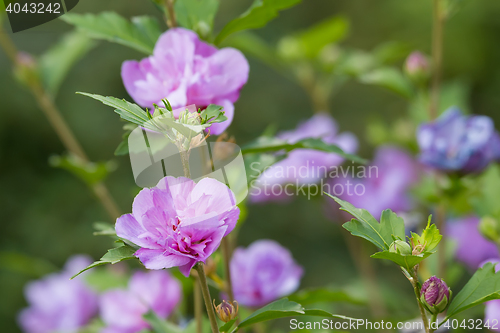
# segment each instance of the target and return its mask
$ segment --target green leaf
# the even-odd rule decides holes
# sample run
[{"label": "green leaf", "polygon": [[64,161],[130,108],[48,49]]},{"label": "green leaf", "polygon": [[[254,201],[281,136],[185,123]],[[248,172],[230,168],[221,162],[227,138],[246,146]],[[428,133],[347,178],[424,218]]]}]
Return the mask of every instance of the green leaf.
[{"label": "green leaf", "polygon": [[355,155],[346,153],[339,147],[335,145],[328,144],[317,138],[310,138],[304,139],[292,144],[288,143],[287,141],[276,138],[268,137],[264,136],[259,138],[248,144],[242,147],[242,154],[263,153],[269,153],[281,151],[283,150],[288,152],[294,149],[311,149],[334,153],[335,153],[347,159],[363,164],[364,164],[368,161]]},{"label": "green leaf", "polygon": [[142,125],[151,119],[147,116],[147,111],[145,111],[139,106],[137,104],[131,103],[125,100],[121,100],[117,98],[109,96],[101,96],[101,95],[85,93],[81,92],[77,92],[77,93],[100,101],[104,104],[115,108],[115,112],[119,114],[121,118],[128,121],[138,125]]},{"label": "green leaf", "polygon": [[316,57],[321,50],[327,45],[333,43],[337,43],[342,40],[346,36],[349,29],[349,22],[345,16],[336,16],[327,19],[316,24],[299,34],[295,37],[299,45],[299,47],[306,57],[311,58]]},{"label": "green leaf", "polygon": [[227,118],[224,114],[223,107],[218,105],[213,104],[209,104],[204,110],[200,112],[200,116],[202,119],[202,124],[206,124],[219,123],[224,121],[228,119]]},{"label": "green leaf", "polygon": [[148,17],[134,17],[131,22],[114,12],[103,12],[99,14],[81,14],[67,13],[60,18],[67,23],[75,26],[78,30],[83,32],[92,38],[105,40],[127,46],[149,55],[153,53],[154,46],[161,32],[158,22],[154,18]]},{"label": "green leaf", "polygon": [[219,6],[219,0],[176,0],[174,10],[175,8],[176,18],[180,25],[188,29],[193,30],[200,34],[203,37],[207,37],[213,29],[213,22]]},{"label": "green leaf", "polygon": [[155,312],[151,311],[148,311],[147,313],[143,315],[143,319],[148,323],[150,324],[153,331],[153,332],[158,333],[181,333],[183,332],[181,328],[169,322],[158,317]]},{"label": "green leaf", "polygon": [[293,294],[288,297],[290,301],[294,301],[303,305],[325,302],[331,303],[334,302],[342,302],[361,305],[367,303],[363,300],[361,300],[352,296],[348,293],[342,290],[335,290],[327,288],[317,288],[315,289],[310,289],[302,290]]},{"label": "green leaf", "polygon": [[122,245],[112,249],[108,250],[106,254],[98,261],[96,261],[87,267],[76,274],[70,279],[72,279],[84,272],[92,268],[103,265],[108,264],[115,264],[122,261],[136,258],[132,255],[136,252],[136,249],[131,246],[122,243]]},{"label": "green leaf", "polygon": [[77,32],[71,32],[64,35],[62,39],[42,55],[39,60],[39,66],[42,82],[45,88],[52,96],[56,95],[62,82],[73,65],[77,62],[90,50],[97,44],[84,34]]},{"label": "green leaf", "polygon": [[230,35],[236,32],[251,29],[255,29],[263,27],[270,21],[278,16],[279,11],[289,8],[301,2],[301,0],[255,0],[251,7],[239,17],[231,21],[220,31],[215,40],[215,44],[219,44],[223,40]]},{"label": "green leaf", "polygon": [[443,322],[463,311],[467,309],[493,299],[500,299],[500,273],[495,273],[495,265],[492,263],[487,263],[481,268],[479,268],[458,294],[452,298],[452,300],[447,311],[447,315]]},{"label": "green leaf", "polygon": [[86,162],[74,155],[60,156],[54,155],[49,158],[49,164],[54,167],[65,169],[79,178],[87,184],[92,185],[102,181],[109,175],[109,173],[115,170],[117,166],[115,162],[111,161],[105,162]]},{"label": "green leaf", "polygon": [[434,224],[431,225],[431,216],[429,216],[428,223],[421,236],[415,233],[411,233],[414,246],[419,244],[423,246],[425,244],[425,252],[429,252],[435,249],[440,242],[442,238],[442,236],[437,228],[438,227]]},{"label": "green leaf", "polygon": [[226,323],[219,328],[219,332],[223,333],[224,332],[229,332],[229,331],[232,327],[236,321],[238,319],[236,318]]},{"label": "green leaf", "polygon": [[[382,228],[380,224],[367,210],[356,208],[351,204],[327,193],[324,193],[336,201],[341,207],[341,209],[356,217],[350,221],[343,224],[343,227],[355,236],[361,237],[369,241],[382,250],[389,250],[389,246],[392,242],[392,237],[385,239],[381,232]],[[383,230],[387,230],[389,228],[384,226]],[[386,237],[387,237],[386,231],[385,233]]]},{"label": "green leaf", "polygon": [[259,309],[243,320],[241,322],[238,326],[237,329],[249,326],[259,322],[280,318],[287,317],[299,314],[304,314],[304,308],[298,303],[289,301],[287,298],[283,298],[267,305]]},{"label": "green leaf", "polygon": [[360,82],[367,84],[380,86],[396,93],[406,98],[411,98],[414,94],[412,86],[409,80],[402,74],[400,70],[390,67],[384,67],[382,68],[375,69],[359,77]]},{"label": "green leaf", "polygon": [[373,258],[380,259],[386,259],[392,261],[400,266],[404,267],[408,271],[423,260],[434,253],[431,252],[426,252],[419,255],[403,255],[398,253],[390,252],[387,250],[383,250],[385,251],[378,252],[370,256]]},{"label": "green leaf", "polygon": [[[388,209],[382,212],[380,219],[380,232],[384,240],[390,245],[395,239],[404,240],[405,238],[405,227],[404,220],[392,211]],[[388,240],[392,240],[389,244]]]}]

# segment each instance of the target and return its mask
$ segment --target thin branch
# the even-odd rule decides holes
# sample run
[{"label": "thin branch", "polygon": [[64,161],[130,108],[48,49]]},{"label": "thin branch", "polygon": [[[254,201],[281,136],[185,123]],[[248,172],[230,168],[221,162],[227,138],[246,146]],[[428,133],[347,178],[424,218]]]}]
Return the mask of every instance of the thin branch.
[{"label": "thin branch", "polygon": [[442,67],[443,47],[443,34],[445,17],[442,11],[442,7],[441,0],[433,0],[433,19],[432,42],[433,73],[431,93],[431,97],[429,113],[431,120],[437,118],[438,113]]},{"label": "thin branch", "polygon": [[[89,159],[68,125],[65,121],[49,94],[45,91],[39,79],[29,84],[29,88],[37,103],[66,149],[71,153],[75,155],[88,164]],[[121,215],[117,205],[111,196],[107,188],[103,183],[100,182],[91,186],[91,189],[100,201],[110,217],[114,220]],[[0,25],[0,48],[1,46],[15,67],[18,65],[18,51],[14,44]]]}]

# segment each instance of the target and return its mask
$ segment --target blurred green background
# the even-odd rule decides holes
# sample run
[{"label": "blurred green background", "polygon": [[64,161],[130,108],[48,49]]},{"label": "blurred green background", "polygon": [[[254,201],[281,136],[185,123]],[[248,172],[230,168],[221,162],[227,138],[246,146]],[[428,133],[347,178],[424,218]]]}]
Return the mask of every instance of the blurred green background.
[{"label": "blurred green background", "polygon": [[[60,267],[71,254],[86,253],[97,259],[111,246],[108,239],[92,236],[92,222],[109,220],[107,215],[82,182],[66,171],[49,167],[48,160],[51,155],[64,153],[64,149],[28,91],[14,80],[11,67],[4,53],[0,52],[1,119],[0,124],[0,200],[2,227],[0,243],[0,325],[2,332],[19,332],[15,320],[16,313],[26,305],[22,292],[24,284],[52,265]],[[109,176],[107,183],[122,212],[130,212],[133,197],[137,191],[127,156],[115,157],[113,152],[121,140],[123,124],[111,108],[74,93],[81,91],[130,99],[121,83],[120,66],[125,59],[141,59],[144,55],[122,46],[101,41],[98,46],[74,67],[62,86],[56,101],[67,121],[93,161],[116,160],[119,168]],[[360,277],[347,252],[343,237],[347,232],[324,217],[322,198],[298,198],[291,204],[251,205],[249,215],[238,237],[238,244],[245,246],[260,238],[273,238],[292,251],[295,258],[306,270],[301,287],[327,285],[356,289]],[[368,51],[386,41],[406,42],[410,48],[430,54],[431,16],[431,1],[371,0],[304,0],[300,5],[281,13],[280,17],[255,33],[273,45],[283,36],[305,28],[333,15],[344,14],[350,21],[350,32],[341,45]],[[500,125],[500,65],[500,2],[489,0],[464,0],[462,9],[448,22],[445,32],[444,78],[460,79],[470,86],[469,107],[475,113],[489,115]],[[276,124],[279,130],[292,128],[300,121],[314,114],[309,98],[299,86],[249,56],[251,70],[249,80],[236,104],[235,119],[228,132],[242,144],[260,135],[269,124]],[[361,143],[360,156],[370,158],[373,148],[366,141],[366,127],[375,115],[391,123],[407,112],[407,101],[395,94],[350,80],[331,100],[329,111],[339,123],[341,130],[355,132]],[[30,30],[10,35],[19,49],[35,54],[40,54],[72,27],[57,20]],[[414,304],[399,304],[390,294],[412,294],[396,266],[379,267],[382,263],[376,261],[378,278],[386,292],[385,298],[394,317],[408,319],[416,310]],[[148,0],[84,0],[73,11],[79,13],[112,10],[126,17],[148,14],[156,16],[162,22],[161,15]],[[248,8],[252,0],[222,0],[215,24],[215,31]],[[13,253],[42,260],[38,268],[30,272],[11,263]],[[362,315],[366,309],[350,306],[343,310],[348,315]]]}]

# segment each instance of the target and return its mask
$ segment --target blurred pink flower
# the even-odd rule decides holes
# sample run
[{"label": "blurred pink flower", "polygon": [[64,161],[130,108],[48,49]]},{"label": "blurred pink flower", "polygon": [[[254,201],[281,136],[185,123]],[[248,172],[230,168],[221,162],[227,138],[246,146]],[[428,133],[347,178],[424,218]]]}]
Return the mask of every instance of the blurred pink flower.
[{"label": "blurred pink flower", "polygon": [[214,179],[208,178],[203,179],[197,183],[190,179],[182,177],[176,178],[168,176],[160,180],[156,187],[143,189],[134,200],[132,209],[133,213],[124,215],[117,219],[115,228],[118,236],[128,240],[141,247],[135,254],[148,269],[160,269],[178,266],[180,270],[185,276],[189,276],[190,269],[198,262],[204,262],[218,247],[223,237],[230,233],[235,226],[239,215],[239,208],[236,207],[234,194],[226,185]]},{"label": "blurred pink flower", "polygon": [[106,326],[101,333],[135,333],[140,331],[149,327],[148,323],[144,321],[143,316],[150,310],[154,311],[158,317],[165,319],[170,315],[180,301],[182,293],[180,284],[176,279],[172,278],[168,272],[164,271],[137,272],[132,276],[127,290],[116,289],[108,291],[101,296],[99,304],[101,318],[104,322]]},{"label": "blurred pink flower", "polygon": [[237,248],[234,253],[230,263],[233,290],[235,298],[239,303],[247,306],[256,307],[262,306],[279,298],[294,292],[299,286],[301,278],[303,274],[303,270],[294,260],[289,250],[283,247],[277,242],[270,240],[258,240],[245,249],[243,248]]},{"label": "blurred pink flower", "polygon": [[211,134],[220,134],[231,124],[234,114],[234,103],[239,97],[239,91],[248,80],[249,66],[247,61],[241,52],[232,48],[225,48],[218,50],[213,46],[200,40],[195,32],[181,28],[175,28],[167,31],[159,38],[154,49],[153,55],[140,61],[125,61],[122,66],[122,77],[126,90],[140,106],[152,108],[154,103],[160,105],[162,99],[167,98],[171,104],[173,108],[194,104],[202,108],[212,104],[217,104],[224,107],[225,115],[229,118],[225,122],[213,124],[210,128]]},{"label": "blurred pink flower", "polygon": [[79,255],[69,258],[62,272],[49,275],[40,280],[29,283],[25,288],[25,294],[29,307],[21,311],[18,318],[18,322],[24,332],[31,333],[50,333],[54,332],[67,333],[77,332],[82,327],[86,325],[97,312],[97,295],[88,287],[85,284],[81,278],[70,280],[70,277],[89,265],[92,261],[86,256]]}]

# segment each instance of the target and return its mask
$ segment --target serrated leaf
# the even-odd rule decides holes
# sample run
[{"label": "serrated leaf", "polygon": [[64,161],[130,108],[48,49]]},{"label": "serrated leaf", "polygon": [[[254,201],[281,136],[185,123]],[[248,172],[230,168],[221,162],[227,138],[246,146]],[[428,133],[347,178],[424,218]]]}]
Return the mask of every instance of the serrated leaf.
[{"label": "serrated leaf", "polygon": [[301,0],[255,0],[251,7],[239,17],[231,21],[220,31],[215,40],[215,44],[219,44],[223,40],[230,35],[236,32],[251,29],[255,29],[263,27],[270,21],[278,16],[279,11],[289,8],[301,2]]},{"label": "serrated leaf", "polygon": [[225,115],[224,117],[223,107],[218,105],[213,104],[209,104],[202,112],[201,110],[200,116],[202,119],[202,124],[209,124],[222,122],[228,119]]},{"label": "serrated leaf", "polygon": [[384,67],[376,69],[364,74],[359,77],[360,82],[365,84],[376,85],[385,88],[398,94],[406,98],[411,98],[414,94],[412,86],[409,80],[403,75],[401,71],[395,68],[389,67]]},{"label": "serrated leaf", "polygon": [[[387,209],[382,212],[380,219],[380,232],[385,241],[390,245],[394,239],[405,240],[405,227],[404,220],[395,213],[390,210],[391,209]],[[390,244],[387,240],[391,240]]]},{"label": "serrated leaf", "polygon": [[149,55],[152,54],[155,44],[161,32],[158,22],[153,18],[144,16],[133,18],[131,22],[114,12],[104,12],[97,14],[81,14],[67,13],[60,18],[67,23],[75,26],[78,30],[83,32],[92,38],[105,40],[127,46]]},{"label": "serrated leaf", "polygon": [[264,136],[259,138],[248,144],[242,147],[242,154],[263,153],[269,153],[281,151],[290,151],[296,149],[311,149],[334,153],[338,154],[346,159],[354,161],[362,164],[366,164],[366,160],[355,155],[346,153],[339,147],[335,145],[328,144],[317,138],[310,138],[304,139],[292,144],[287,142],[287,141],[276,138],[268,137]]},{"label": "serrated leaf", "polygon": [[84,272],[92,268],[103,265],[108,264],[115,264],[122,261],[136,258],[132,255],[136,252],[136,249],[131,246],[123,244],[115,248],[108,250],[106,254],[98,261],[96,261],[70,278],[72,279]]},{"label": "serrated leaf", "polygon": [[336,201],[341,207],[341,209],[356,217],[350,221],[343,224],[343,227],[355,236],[361,237],[369,241],[382,250],[388,250],[389,246],[392,242],[392,238],[384,239],[381,232],[381,225],[366,209],[358,209],[348,202],[342,200],[327,193],[324,193]]},{"label": "serrated leaf", "polygon": [[112,161],[104,162],[87,162],[82,160],[74,155],[60,156],[54,155],[49,158],[49,164],[53,167],[64,169],[75,175],[87,184],[92,185],[102,181],[113,171],[116,169],[116,163]]},{"label": "serrated leaf", "polygon": [[64,35],[62,39],[54,45],[40,57],[39,64],[40,74],[42,82],[45,88],[52,96],[56,95],[62,82],[73,65],[77,62],[90,50],[97,44],[84,34],[77,32],[71,32]]},{"label": "serrated leaf", "polygon": [[467,309],[493,299],[500,299],[500,272],[495,272],[495,265],[492,263],[486,263],[483,267],[478,269],[465,286],[461,289],[459,293],[454,296],[448,308],[446,318],[442,321],[444,322],[455,315]]},{"label": "serrated leaf", "polygon": [[342,302],[361,305],[367,303],[364,301],[359,299],[352,296],[346,292],[342,290],[337,290],[326,288],[316,288],[310,289],[302,290],[293,294],[288,297],[290,301],[296,302],[302,305],[315,304],[313,303],[326,302],[330,303],[335,302]]},{"label": "serrated leaf", "polygon": [[176,18],[180,25],[188,29],[193,30],[205,37],[209,35],[213,27],[213,22],[219,6],[219,0],[176,0],[174,9],[175,7]]},{"label": "serrated leaf", "polygon": [[437,228],[436,224],[430,224],[431,220],[431,216],[429,216],[428,223],[421,236],[415,233],[411,233],[414,246],[419,244],[423,246],[425,245],[425,251],[431,251],[435,249],[440,242],[442,238],[442,236]]},{"label": "serrated leaf", "polygon": [[387,250],[383,250],[385,251],[378,252],[370,256],[373,258],[380,259],[384,259],[392,261],[400,266],[404,267],[408,271],[423,260],[434,253],[431,252],[426,252],[419,255],[404,255],[397,253],[391,252]]},{"label": "serrated leaf", "polygon": [[109,106],[115,108],[115,112],[119,114],[122,119],[126,120],[138,125],[142,125],[146,122],[150,120],[146,112],[141,107],[136,104],[110,96],[103,96],[95,94],[85,93],[81,92],[77,92],[77,93],[100,101],[104,104]]}]

